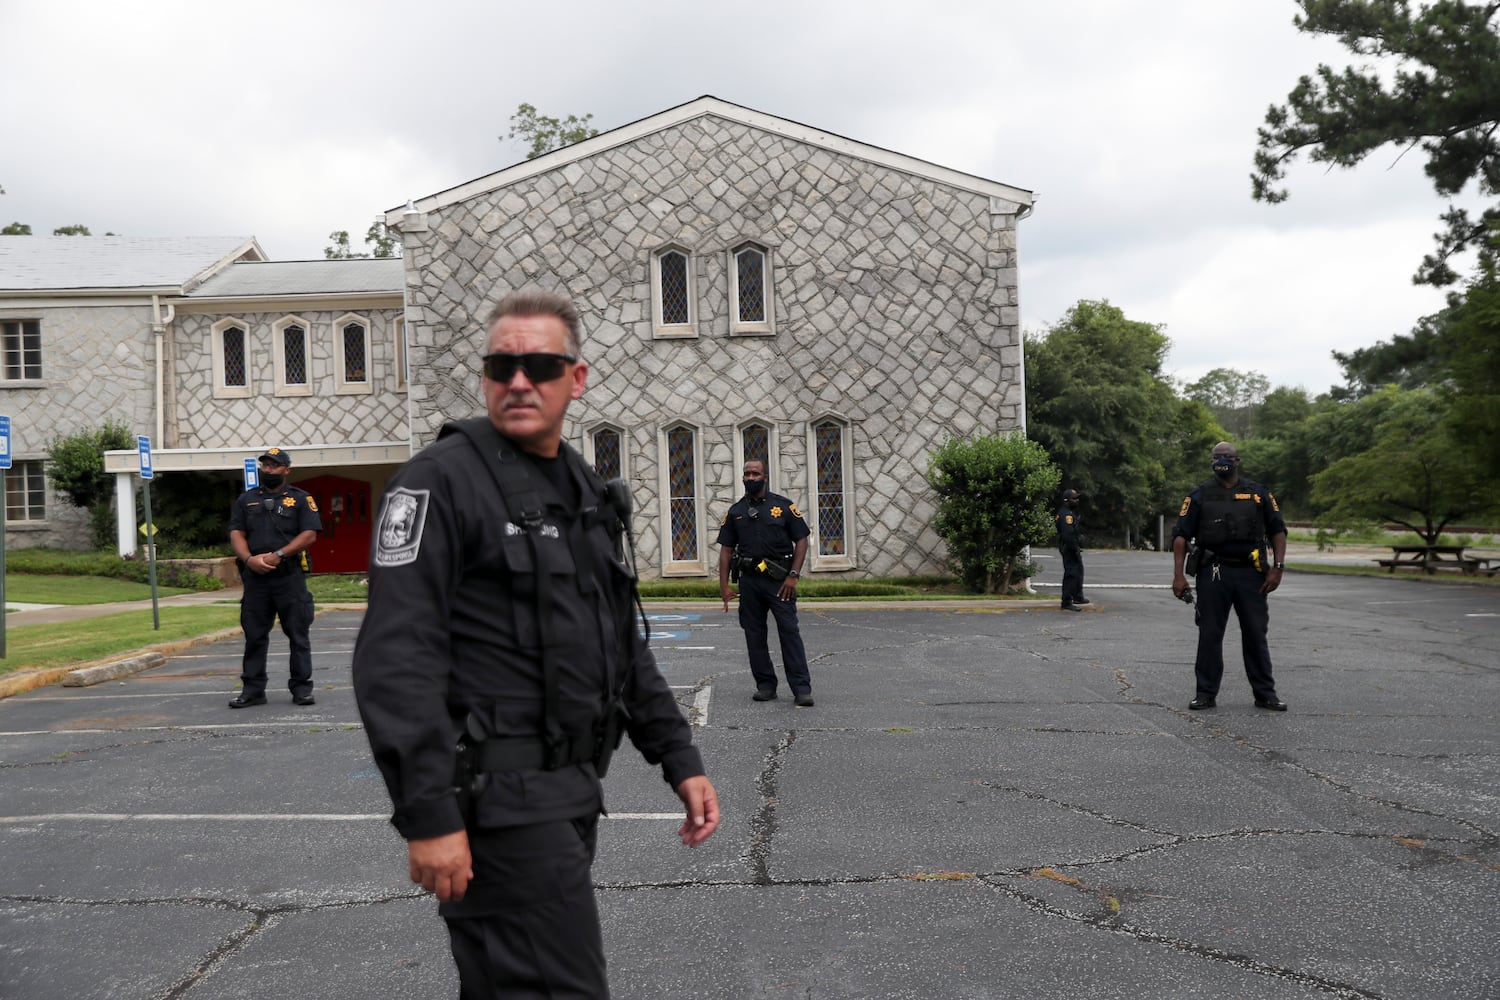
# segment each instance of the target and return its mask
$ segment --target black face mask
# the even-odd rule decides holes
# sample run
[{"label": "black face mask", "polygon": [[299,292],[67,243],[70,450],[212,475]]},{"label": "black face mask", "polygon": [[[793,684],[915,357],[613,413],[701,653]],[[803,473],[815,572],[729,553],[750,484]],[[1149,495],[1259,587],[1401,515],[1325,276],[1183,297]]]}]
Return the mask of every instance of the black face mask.
[{"label": "black face mask", "polygon": [[280,488],[283,484],[285,480],[285,476],[281,474],[268,473],[262,472],[259,477],[260,485],[265,488],[274,490]]},{"label": "black face mask", "polygon": [[747,494],[752,497],[758,496],[765,491],[766,485],[766,480],[762,479],[758,480],[743,479],[742,482]]},{"label": "black face mask", "polygon": [[1232,456],[1222,455],[1215,455],[1212,460],[1211,469],[1214,475],[1220,479],[1228,479],[1233,475],[1235,467],[1235,461]]}]

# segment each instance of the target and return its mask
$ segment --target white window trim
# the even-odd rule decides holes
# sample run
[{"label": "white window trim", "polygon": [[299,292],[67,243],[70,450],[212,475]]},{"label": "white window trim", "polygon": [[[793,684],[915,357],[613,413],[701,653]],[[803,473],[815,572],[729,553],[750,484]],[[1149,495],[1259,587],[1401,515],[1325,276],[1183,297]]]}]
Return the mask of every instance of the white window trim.
[{"label": "white window trim", "polygon": [[[47,386],[46,371],[46,344],[43,317],[33,314],[17,315],[0,315],[0,322],[21,325],[19,333],[20,340],[22,373],[19,377],[11,378],[7,376],[2,365],[0,365],[0,384],[8,388],[43,388]],[[25,364],[25,323],[33,323],[37,324],[38,338],[43,356],[40,363],[41,373],[36,377],[28,377],[24,374]],[[4,348],[3,340],[0,340],[0,351]]]},{"label": "white window trim", "polygon": [[[774,260],[770,247],[751,240],[737,244],[726,253],[729,283],[729,296],[730,336],[775,336]],[[765,318],[763,322],[742,322],[739,315],[739,300],[737,256],[746,249],[753,249],[762,254],[765,304]]]},{"label": "white window trim", "polygon": [[[701,576],[707,574],[707,555],[703,466],[704,435],[700,426],[684,421],[676,421],[661,428],[658,435],[658,445],[660,460],[658,464],[658,483],[661,560],[663,577],[686,576]],[[697,546],[699,557],[696,561],[674,560],[672,556],[670,458],[668,432],[679,428],[692,431],[694,445],[695,520],[698,535]]]},{"label": "white window trim", "polygon": [[[807,503],[806,516],[811,533],[809,540],[807,563],[815,571],[841,571],[857,568],[857,539],[854,502],[853,461],[853,424],[848,418],[836,413],[826,412],[813,417],[806,426],[807,468]],[[841,443],[845,552],[841,555],[821,555],[817,472],[818,462],[816,429],[818,425],[831,421],[841,426]]]},{"label": "white window trim", "polygon": [[[252,393],[254,382],[253,366],[252,325],[233,317],[216,321],[211,328],[211,341],[213,392],[214,398],[248,398]],[[245,367],[246,382],[245,386],[230,386],[225,383],[225,365],[224,332],[231,328],[238,328],[244,332]]]},{"label": "white window trim", "polygon": [[[698,337],[697,281],[695,271],[695,257],[689,249],[678,244],[668,244],[653,251],[650,258],[651,283],[650,290],[654,339],[689,339]],[[678,253],[686,258],[688,320],[685,324],[669,324],[664,323],[662,307],[663,302],[662,289],[661,258],[668,253]]]},{"label": "white window trim", "polygon": [[394,371],[397,392],[407,392],[409,378],[408,361],[408,346],[406,340],[406,324],[403,316],[394,318],[392,325],[393,333],[393,355],[396,360]]},{"label": "white window trim", "polygon": [[780,484],[779,443],[779,430],[774,422],[751,418],[735,426],[733,446],[735,461],[734,468],[733,493],[737,498],[742,492],[740,481],[746,459],[744,451],[743,433],[749,426],[758,425],[768,430],[768,445],[769,455],[766,475],[771,484],[770,489],[775,492],[784,492],[776,488]]},{"label": "white window trim", "polygon": [[[336,395],[367,395],[373,392],[373,359],[371,351],[371,323],[368,317],[350,313],[340,317],[334,322],[332,338],[333,348],[332,356]],[[361,325],[364,335],[365,377],[363,381],[348,381],[345,376],[346,365],[344,334],[345,327],[354,324]]]},{"label": "white window trim", "polygon": [[623,428],[617,424],[607,421],[600,421],[590,425],[585,429],[582,452],[587,463],[593,468],[596,464],[594,435],[600,431],[606,430],[611,431],[618,435],[620,440],[620,477],[630,482],[628,436]]},{"label": "white window trim", "polygon": [[[12,467],[5,473],[7,480],[7,495],[0,495],[0,512],[7,517],[6,526],[7,530],[44,530],[48,525],[50,514],[57,500],[46,469],[47,461],[43,458],[18,458],[13,459]],[[20,477],[34,463],[37,475],[41,478],[43,494],[41,518],[25,518],[13,520],[9,519],[8,490],[12,487],[11,476]]]},{"label": "white window trim", "polygon": [[[276,397],[294,397],[309,396],[313,394],[314,379],[313,364],[314,348],[313,328],[303,316],[287,315],[272,324],[272,340],[275,384],[274,393]],[[287,379],[284,332],[290,325],[302,328],[307,382],[303,384],[288,384]]]}]

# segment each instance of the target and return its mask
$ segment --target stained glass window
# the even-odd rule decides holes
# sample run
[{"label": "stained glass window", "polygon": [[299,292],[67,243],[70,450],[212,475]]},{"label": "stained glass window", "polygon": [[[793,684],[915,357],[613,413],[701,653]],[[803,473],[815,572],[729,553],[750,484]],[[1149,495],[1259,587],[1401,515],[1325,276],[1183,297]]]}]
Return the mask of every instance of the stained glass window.
[{"label": "stained glass window", "polygon": [[361,323],[348,323],[343,329],[344,381],[358,383],[367,382],[367,360],[366,356],[367,342],[366,329]]},{"label": "stained glass window", "polygon": [[746,247],[736,253],[737,301],[739,322],[747,324],[766,322],[765,294],[766,289],[765,274],[765,254],[753,247]]},{"label": "stained glass window", "polygon": [[594,469],[602,479],[608,480],[622,476],[621,438],[618,431],[608,428],[601,428],[593,433]]},{"label": "stained glass window", "polygon": [[290,385],[308,385],[308,371],[306,349],[306,330],[299,325],[293,324],[284,327],[282,331],[285,371],[285,384]]},{"label": "stained glass window", "polygon": [[230,387],[247,387],[247,368],[245,331],[237,327],[227,327],[222,334],[224,371],[223,376],[224,385]]},{"label": "stained glass window", "polygon": [[832,420],[817,424],[815,430],[817,493],[817,531],[819,543],[819,555],[846,555],[846,521],[843,458],[843,426]]},{"label": "stained glass window", "polygon": [[759,424],[751,424],[742,430],[742,441],[743,461],[761,461],[768,475],[770,470],[769,457],[769,428]]},{"label": "stained glass window", "polygon": [[671,560],[676,561],[693,561],[698,559],[697,505],[695,475],[695,434],[690,428],[678,427],[667,431],[669,474],[669,491],[671,546]]},{"label": "stained glass window", "polygon": [[688,265],[688,256],[678,251],[666,251],[659,256],[661,321],[663,325],[681,325],[690,323]]}]

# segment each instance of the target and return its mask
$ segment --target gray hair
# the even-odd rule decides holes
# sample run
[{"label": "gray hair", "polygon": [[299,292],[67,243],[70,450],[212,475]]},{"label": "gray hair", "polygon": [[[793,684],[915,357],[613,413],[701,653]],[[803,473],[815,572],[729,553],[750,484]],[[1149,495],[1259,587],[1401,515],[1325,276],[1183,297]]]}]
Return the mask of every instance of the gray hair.
[{"label": "gray hair", "polygon": [[565,295],[531,287],[512,292],[502,297],[491,310],[485,321],[486,337],[499,320],[507,316],[554,316],[562,320],[567,329],[566,347],[568,353],[581,357],[581,321],[578,309]]}]

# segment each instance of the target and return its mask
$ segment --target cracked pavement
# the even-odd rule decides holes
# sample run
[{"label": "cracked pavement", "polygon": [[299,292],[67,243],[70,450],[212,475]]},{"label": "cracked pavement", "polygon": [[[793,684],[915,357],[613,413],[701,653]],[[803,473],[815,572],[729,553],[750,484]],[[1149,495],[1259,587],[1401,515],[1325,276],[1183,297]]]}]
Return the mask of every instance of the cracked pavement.
[{"label": "cracked pavement", "polygon": [[[595,875],[615,997],[1497,998],[1500,994],[1500,938],[1493,903],[1500,880],[1500,589],[1292,573],[1271,600],[1271,649],[1286,714],[1254,710],[1231,624],[1218,709],[1192,713],[1193,612],[1160,590],[1108,586],[1167,582],[1170,558],[1151,553],[1086,552],[1088,613],[1061,614],[1050,601],[1021,612],[802,607],[818,707],[756,702],[734,614],[651,608],[662,671],[701,724],[696,733],[725,808],[722,829],[696,852],[675,843],[677,802],[658,775],[627,749],[614,759]],[[238,673],[237,639],[190,649],[153,671],[86,689],[47,688],[0,702],[0,998],[82,997],[219,998],[445,996],[457,990],[436,905],[410,883],[348,687],[356,611],[319,616],[314,637],[318,705],[297,709],[281,689],[264,709],[226,710]],[[285,645],[278,634],[272,652],[272,686],[285,680]]]}]

